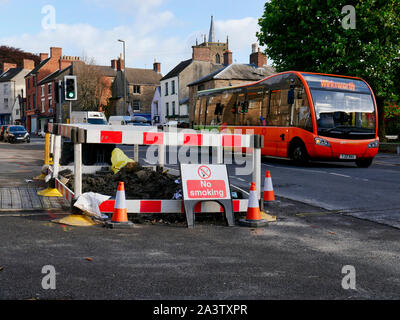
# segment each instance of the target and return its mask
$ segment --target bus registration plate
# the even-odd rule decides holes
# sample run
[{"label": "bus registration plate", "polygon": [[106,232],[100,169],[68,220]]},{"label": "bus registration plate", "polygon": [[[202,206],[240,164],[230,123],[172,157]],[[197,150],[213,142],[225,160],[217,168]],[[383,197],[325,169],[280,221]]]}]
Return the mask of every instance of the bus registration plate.
[{"label": "bus registration plate", "polygon": [[347,160],[356,160],[356,155],[351,155],[341,154],[340,157],[340,159]]}]

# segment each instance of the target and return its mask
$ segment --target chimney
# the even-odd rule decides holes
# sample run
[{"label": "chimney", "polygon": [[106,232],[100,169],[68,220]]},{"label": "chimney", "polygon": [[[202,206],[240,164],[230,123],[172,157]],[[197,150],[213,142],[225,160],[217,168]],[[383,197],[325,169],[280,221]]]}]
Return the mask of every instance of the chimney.
[{"label": "chimney", "polygon": [[158,73],[161,73],[161,63],[155,61],[153,64],[153,70]]},{"label": "chimney", "polygon": [[117,59],[113,59],[112,61],[111,59],[111,66],[113,70],[117,71],[118,67],[118,61]]},{"label": "chimney", "polygon": [[258,67],[256,68],[261,68],[267,65],[267,56],[263,54],[257,44],[253,44],[252,47],[253,52],[252,53],[250,56],[250,64],[256,65]]},{"label": "chimney", "polygon": [[122,57],[120,57],[117,62],[117,70],[119,71],[123,71],[125,68],[124,59],[123,61]]},{"label": "chimney", "polygon": [[232,52],[230,50],[226,50],[224,53],[224,65],[226,66],[231,65],[233,60],[232,59]]},{"label": "chimney", "polygon": [[208,47],[199,47],[193,46],[192,59],[198,61],[203,61],[210,62],[210,48]]},{"label": "chimney", "polygon": [[34,63],[34,61],[29,59],[23,59],[23,69],[29,70],[33,70],[35,66]]},{"label": "chimney", "polygon": [[3,63],[3,72],[5,72],[10,69],[16,68],[17,66],[16,64],[12,63]]},{"label": "chimney", "polygon": [[76,61],[80,61],[80,59],[79,57],[71,56],[62,56],[64,57],[60,57],[59,62],[59,69],[62,70],[63,70],[72,64],[72,62]]},{"label": "chimney", "polygon": [[50,49],[50,56],[51,58],[60,59],[62,55],[62,48],[52,47]]},{"label": "chimney", "polygon": [[40,60],[41,62],[49,57],[50,56],[46,53],[40,53]]}]

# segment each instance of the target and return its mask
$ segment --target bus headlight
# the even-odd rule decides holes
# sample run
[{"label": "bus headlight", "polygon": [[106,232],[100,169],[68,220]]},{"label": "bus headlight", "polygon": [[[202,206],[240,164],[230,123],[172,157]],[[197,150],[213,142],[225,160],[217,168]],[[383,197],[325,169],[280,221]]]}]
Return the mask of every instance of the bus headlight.
[{"label": "bus headlight", "polygon": [[315,144],[318,145],[322,146],[329,147],[331,146],[329,142],[330,141],[325,140],[327,139],[318,138],[319,137],[315,138]]},{"label": "bus headlight", "polygon": [[377,140],[375,141],[374,141],[370,143],[369,142],[368,148],[378,148],[379,146],[379,141]]}]

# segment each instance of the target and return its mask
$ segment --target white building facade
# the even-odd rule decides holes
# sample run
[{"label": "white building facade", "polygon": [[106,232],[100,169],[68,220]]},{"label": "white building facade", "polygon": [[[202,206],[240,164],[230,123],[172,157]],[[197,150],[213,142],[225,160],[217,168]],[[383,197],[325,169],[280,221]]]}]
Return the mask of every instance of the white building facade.
[{"label": "white building facade", "polygon": [[171,120],[177,120],[179,112],[179,76],[174,76],[176,77],[169,78],[161,81],[161,104],[162,112],[161,123],[165,123]]},{"label": "white building facade", "polygon": [[7,124],[15,124],[17,120],[20,120],[21,115],[21,111],[14,108],[20,108],[18,96],[25,97],[26,93],[24,76],[32,70],[28,70],[20,68],[14,68],[6,71],[0,77],[0,125]]}]

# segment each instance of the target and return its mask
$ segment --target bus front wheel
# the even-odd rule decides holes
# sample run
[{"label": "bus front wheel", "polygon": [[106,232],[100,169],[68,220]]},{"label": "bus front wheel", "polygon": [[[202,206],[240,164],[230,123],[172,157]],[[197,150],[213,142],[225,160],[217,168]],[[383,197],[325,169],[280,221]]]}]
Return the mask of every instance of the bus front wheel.
[{"label": "bus front wheel", "polygon": [[372,158],[369,158],[365,159],[360,159],[356,160],[356,163],[357,167],[363,168],[367,168],[371,166],[373,160]]},{"label": "bus front wheel", "polygon": [[297,166],[298,165],[303,165],[307,164],[309,159],[307,151],[305,145],[301,142],[295,142],[292,147],[291,150],[291,158]]}]

